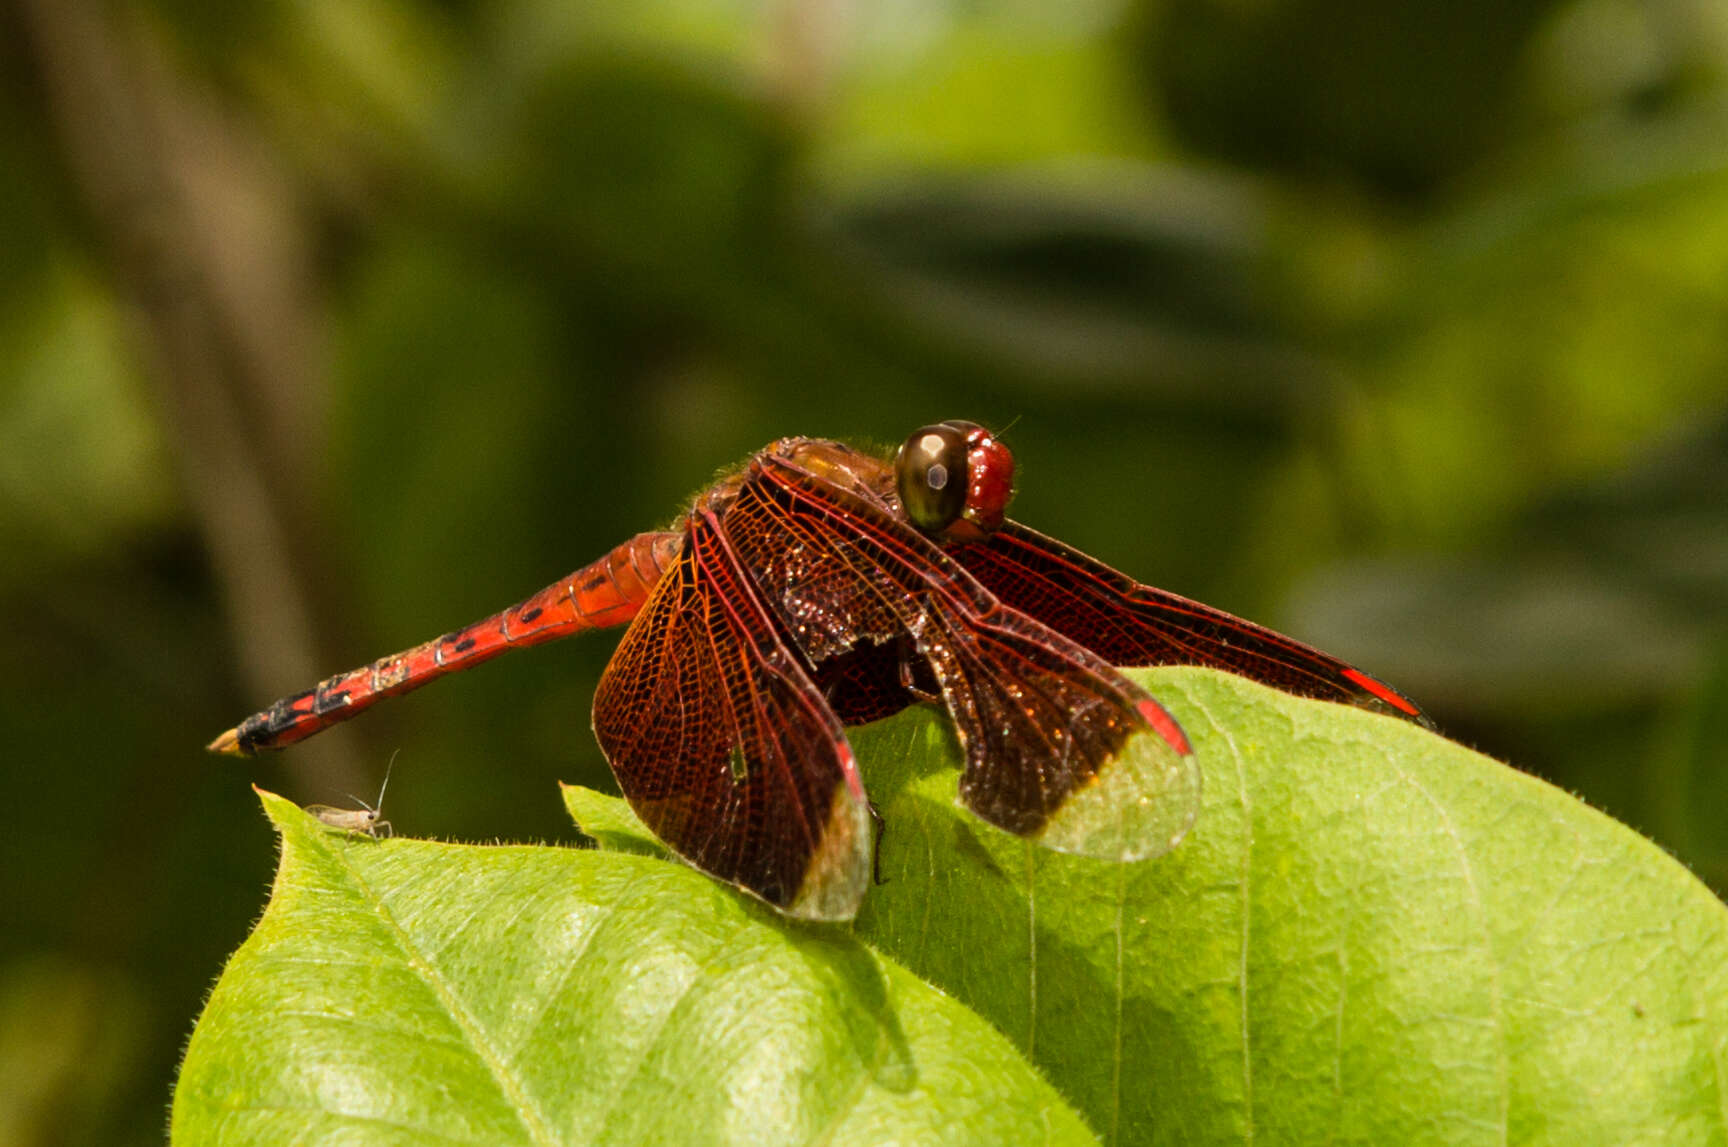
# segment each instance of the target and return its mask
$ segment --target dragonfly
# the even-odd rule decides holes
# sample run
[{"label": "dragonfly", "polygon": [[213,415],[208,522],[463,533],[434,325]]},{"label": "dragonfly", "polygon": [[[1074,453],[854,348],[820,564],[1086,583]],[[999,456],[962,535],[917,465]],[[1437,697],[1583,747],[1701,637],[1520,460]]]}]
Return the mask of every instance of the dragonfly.
[{"label": "dragonfly", "polygon": [[685,861],[797,919],[850,921],[870,883],[875,845],[869,799],[845,730],[925,701],[945,708],[963,753],[958,801],[983,821],[1057,851],[1129,863],[1165,854],[1186,836],[1201,808],[1201,775],[1188,737],[1165,707],[1117,667],[1192,664],[1238,673],[1296,695],[1348,704],[1427,724],[1421,708],[1383,681],[1302,642],[1135,579],[1005,516],[1014,487],[1014,455],[997,434],[958,419],[917,428],[891,458],[833,440],[790,436],[772,443],[698,495],[673,529],[642,533],[507,610],[284,698],[215,738],[211,751],[241,755],[288,746],[393,697],[506,652],[600,628],[628,625],[593,697],[592,726],[622,792],[643,822]]}]

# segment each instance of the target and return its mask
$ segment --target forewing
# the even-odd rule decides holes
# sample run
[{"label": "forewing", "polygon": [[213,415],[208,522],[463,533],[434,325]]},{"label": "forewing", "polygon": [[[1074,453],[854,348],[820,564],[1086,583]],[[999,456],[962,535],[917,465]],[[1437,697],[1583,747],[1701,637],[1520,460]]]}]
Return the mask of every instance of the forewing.
[{"label": "forewing", "polygon": [[968,758],[960,795],[981,818],[1057,849],[1123,860],[1157,855],[1179,842],[1198,812],[1200,777],[1184,735],[1158,703],[1096,655],[1037,621],[1001,604],[934,544],[873,501],[832,485],[784,460],[765,457],[745,483],[724,520],[748,567],[761,572],[793,634],[812,659],[846,655],[851,641],[885,642],[904,635],[938,684]]},{"label": "forewing", "polygon": [[629,628],[595,692],[594,729],[624,793],[645,824],[693,865],[746,889],[794,916],[840,921],[854,916],[870,875],[871,836],[867,804],[842,727],[822,698],[711,515],[694,518],[682,552]]},{"label": "forewing", "polygon": [[1172,664],[1209,666],[1251,678],[1293,694],[1354,705],[1430,724],[1418,705],[1377,678],[1310,646],[1217,609],[1141,583],[1068,546],[1011,521],[983,541],[950,547],[953,557],[1000,600],[1041,621],[1116,665],[1148,666]]}]

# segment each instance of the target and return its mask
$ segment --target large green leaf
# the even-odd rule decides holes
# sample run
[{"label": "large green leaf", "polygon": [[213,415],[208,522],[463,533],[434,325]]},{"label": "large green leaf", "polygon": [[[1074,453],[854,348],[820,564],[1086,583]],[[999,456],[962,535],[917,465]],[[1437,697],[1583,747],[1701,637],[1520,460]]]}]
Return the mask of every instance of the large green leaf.
[{"label": "large green leaf", "polygon": [[1560,791],[1405,722],[1287,696],[1208,670],[1135,672],[1177,714],[1203,762],[1207,792],[1201,818],[1187,842],[1160,862],[1123,866],[1052,854],[992,829],[954,807],[958,759],[948,727],[927,709],[853,732],[872,797],[886,818],[881,885],[870,892],[856,926],[859,936],[974,1008],[1013,1038],[1109,1141],[1305,1143],[1728,1142],[1728,909],[1658,847]]},{"label": "large green leaf", "polygon": [[[1025,1050],[1109,1142],[1568,1142],[1728,1142],[1728,910],[1683,868],[1645,839],[1554,788],[1401,721],[1279,694],[1234,677],[1200,670],[1130,671],[1169,704],[1193,739],[1207,776],[1206,808],[1190,838],[1166,859],[1128,867],[1049,853],[988,827],[955,805],[959,757],[947,724],[929,708],[850,733],[886,825],[880,861],[886,883],[871,890],[857,924],[858,935],[985,1015]],[[571,811],[612,847],[647,848],[622,802],[571,789]]]},{"label": "large green leaf", "polygon": [[281,864],[267,913],[225,971],[191,1040],[175,1098],[172,1133],[176,1143],[668,1143],[1093,1142],[1082,1121],[989,1025],[836,928],[796,925],[682,865],[650,857],[548,847],[479,847],[335,834],[278,796],[262,797],[283,838]]},{"label": "large green leaf", "polygon": [[885,823],[881,875],[855,926],[875,956],[834,931],[787,924],[747,898],[662,858],[623,802],[571,787],[565,802],[609,853],[335,838],[275,798],[266,798],[284,834],[284,865],[269,913],[225,974],[195,1035],[175,1105],[176,1135],[335,1133],[343,1110],[467,1138],[534,1141],[531,1125],[574,1139],[819,1138],[963,1137],[1024,1141],[1043,1117],[1083,1134],[993,1033],[901,972],[900,963],[985,1016],[1021,1048],[1109,1142],[1728,1142],[1728,909],[1654,845],[1561,792],[1406,723],[1286,696],[1206,670],[1137,673],[1183,721],[1206,768],[1207,805],[1189,841],[1160,862],[1126,866],[1050,854],[986,826],[955,806],[958,758],[948,726],[926,708],[851,733]]}]

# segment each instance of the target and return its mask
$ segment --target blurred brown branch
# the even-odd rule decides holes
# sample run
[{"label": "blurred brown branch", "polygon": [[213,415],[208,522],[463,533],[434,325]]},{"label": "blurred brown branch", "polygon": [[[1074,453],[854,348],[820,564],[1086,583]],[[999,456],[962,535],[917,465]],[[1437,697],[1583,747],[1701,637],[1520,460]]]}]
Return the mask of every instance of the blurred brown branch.
[{"label": "blurred brown branch", "polygon": [[[60,147],[121,293],[136,309],[144,356],[187,495],[218,578],[236,645],[245,696],[260,704],[313,683],[328,666],[318,655],[307,573],[316,566],[305,507],[313,481],[323,402],[313,344],[302,237],[285,179],[272,169],[267,154],[200,92],[196,78],[175,69],[163,42],[141,13],[126,4],[89,0],[21,0],[22,16]],[[341,742],[312,746],[289,762],[299,782],[315,793],[357,790],[365,784],[353,751]],[[206,730],[188,730],[189,745],[200,743]]]}]

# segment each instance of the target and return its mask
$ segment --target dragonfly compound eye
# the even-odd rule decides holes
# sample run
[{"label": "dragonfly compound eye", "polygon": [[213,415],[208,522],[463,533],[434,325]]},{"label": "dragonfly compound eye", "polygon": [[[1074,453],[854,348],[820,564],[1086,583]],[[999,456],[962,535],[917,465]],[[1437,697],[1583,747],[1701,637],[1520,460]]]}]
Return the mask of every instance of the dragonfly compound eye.
[{"label": "dragonfly compound eye", "polygon": [[960,517],[966,507],[969,486],[968,445],[965,432],[953,425],[942,424],[923,427],[912,434],[901,447],[896,459],[897,489],[908,520],[924,533],[939,533]]}]

